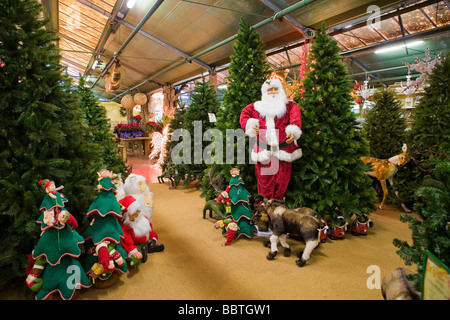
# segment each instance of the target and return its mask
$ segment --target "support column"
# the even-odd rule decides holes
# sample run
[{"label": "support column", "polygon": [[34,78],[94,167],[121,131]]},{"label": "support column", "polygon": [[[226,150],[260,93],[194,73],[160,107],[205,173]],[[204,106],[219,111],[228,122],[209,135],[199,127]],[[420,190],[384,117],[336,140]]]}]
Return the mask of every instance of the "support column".
[{"label": "support column", "polygon": [[215,91],[217,92],[217,72],[213,71],[211,71],[209,75],[209,79],[210,83],[214,86]]},{"label": "support column", "polygon": [[314,41],[314,39],[308,39],[310,40],[306,40],[305,43],[304,47],[306,52],[305,66],[304,68],[305,74],[309,72],[310,70],[311,60],[310,62],[309,56],[310,50]]},{"label": "support column", "polygon": [[141,106],[141,114],[142,118],[141,119],[141,125],[143,125],[150,120],[149,114],[149,110],[148,108],[150,104],[150,101],[151,95],[147,94],[146,93],[147,101],[144,105]]},{"label": "support column", "polygon": [[176,100],[175,91],[174,87],[170,85],[163,87],[164,100],[163,103],[163,115],[167,115],[171,118],[175,117],[174,116],[174,101]]}]

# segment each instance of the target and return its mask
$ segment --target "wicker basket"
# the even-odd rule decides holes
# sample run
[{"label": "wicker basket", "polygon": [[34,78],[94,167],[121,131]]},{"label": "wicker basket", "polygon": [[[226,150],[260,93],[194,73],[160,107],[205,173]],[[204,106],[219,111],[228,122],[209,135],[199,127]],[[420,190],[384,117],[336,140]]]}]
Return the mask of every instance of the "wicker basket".
[{"label": "wicker basket", "polygon": [[131,94],[126,94],[121,100],[121,105],[126,109],[130,109],[134,108],[135,104],[135,103]]},{"label": "wicker basket", "polygon": [[135,94],[133,99],[134,99],[135,104],[143,106],[144,105],[147,103],[147,98],[146,94],[142,93],[138,93],[136,94]]}]

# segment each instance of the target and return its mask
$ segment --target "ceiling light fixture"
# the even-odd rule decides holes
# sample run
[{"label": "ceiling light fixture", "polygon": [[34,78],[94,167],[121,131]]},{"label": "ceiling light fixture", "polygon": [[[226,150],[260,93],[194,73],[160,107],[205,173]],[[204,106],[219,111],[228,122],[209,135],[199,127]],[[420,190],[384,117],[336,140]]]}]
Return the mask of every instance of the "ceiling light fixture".
[{"label": "ceiling light fixture", "polygon": [[398,49],[400,49],[406,47],[410,47],[418,45],[423,43],[425,41],[420,40],[420,41],[411,42],[407,44],[403,44],[386,48],[378,50],[375,51],[376,54],[388,52],[394,51]]},{"label": "ceiling light fixture", "polygon": [[134,4],[135,6],[136,0],[128,0],[127,5],[127,6],[129,9],[133,8]]}]

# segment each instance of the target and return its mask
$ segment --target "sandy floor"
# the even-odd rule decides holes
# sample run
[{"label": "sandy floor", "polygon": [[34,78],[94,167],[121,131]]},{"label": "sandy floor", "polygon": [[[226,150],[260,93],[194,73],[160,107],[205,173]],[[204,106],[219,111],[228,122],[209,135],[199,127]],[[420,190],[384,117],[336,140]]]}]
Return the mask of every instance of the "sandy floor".
[{"label": "sandy floor", "polygon": [[153,223],[161,241],[166,247],[164,252],[150,254],[149,261],[121,276],[119,282],[109,289],[90,289],[82,292],[78,299],[183,299],[217,300],[222,299],[267,299],[271,300],[310,299],[361,299],[365,300],[382,299],[381,290],[367,288],[367,280],[373,273],[366,270],[372,265],[379,270],[381,277],[398,267],[405,267],[392,243],[393,238],[405,240],[410,239],[410,231],[407,226],[399,221],[400,210],[390,207],[382,211],[374,212],[371,216],[374,226],[366,237],[357,237],[349,234],[345,240],[328,240],[320,245],[312,254],[305,267],[300,268],[295,265],[296,253],[303,249],[305,243],[288,238],[293,253],[291,257],[283,257],[281,253],[272,261],[265,260],[268,250],[262,243],[265,238],[239,239],[226,248],[221,245],[226,241],[219,231],[214,229],[215,219],[202,219],[203,199],[199,197],[200,192],[192,188],[168,189],[168,184],[149,184],[155,195]]},{"label": "sandy floor", "polygon": [[[369,289],[366,283],[376,269],[379,273],[381,282],[382,277],[396,268],[403,267],[416,271],[415,266],[407,267],[396,253],[397,248],[392,244],[394,238],[411,241],[411,232],[406,224],[399,221],[400,210],[389,206],[385,210],[373,212],[370,217],[375,226],[369,229],[369,236],[359,237],[348,234],[345,240],[328,240],[314,250],[305,267],[300,268],[295,264],[296,254],[304,248],[304,242],[288,239],[292,249],[292,257],[284,257],[279,253],[273,262],[265,259],[269,249],[264,247],[262,243],[267,238],[238,239],[229,246],[222,246],[226,239],[213,227],[216,220],[210,218],[202,219],[203,199],[199,197],[200,193],[193,187],[180,187],[170,191],[168,182],[164,184],[149,183],[151,191],[155,194],[153,224],[161,243],[165,244],[165,251],[151,254],[147,262],[136,267],[130,267],[128,273],[121,275],[119,281],[108,289],[88,289],[81,292],[77,299],[84,300],[132,299],[165,300],[219,300],[223,299],[244,300],[339,300],[343,299],[362,300],[383,300],[381,289]],[[0,299],[21,299],[20,288],[0,291]],[[141,168],[137,163],[135,169]],[[372,272],[367,270],[372,266]]]}]

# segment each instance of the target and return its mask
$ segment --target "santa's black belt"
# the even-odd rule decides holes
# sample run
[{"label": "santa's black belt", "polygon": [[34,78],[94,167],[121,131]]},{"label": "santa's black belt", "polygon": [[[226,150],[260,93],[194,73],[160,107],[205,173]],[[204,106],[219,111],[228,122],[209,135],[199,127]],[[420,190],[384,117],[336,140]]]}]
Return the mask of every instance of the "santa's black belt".
[{"label": "santa's black belt", "polygon": [[267,150],[273,154],[275,154],[289,146],[290,144],[285,141],[280,144],[276,144],[270,145],[264,143],[260,141],[258,141],[258,147],[263,149]]}]

